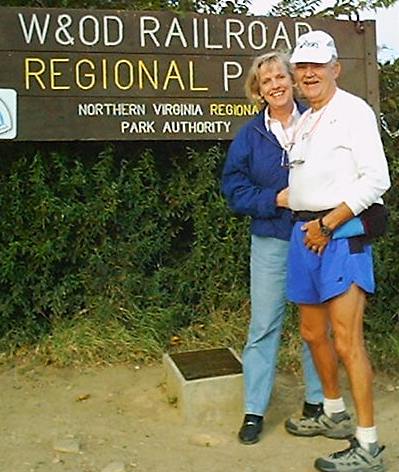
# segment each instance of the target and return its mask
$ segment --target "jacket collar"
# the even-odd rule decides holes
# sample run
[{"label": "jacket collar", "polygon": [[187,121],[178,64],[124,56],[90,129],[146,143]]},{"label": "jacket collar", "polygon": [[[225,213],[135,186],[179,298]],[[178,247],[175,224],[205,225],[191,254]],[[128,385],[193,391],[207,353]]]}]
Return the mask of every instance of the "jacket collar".
[{"label": "jacket collar", "polygon": [[[271,131],[266,129],[264,124],[265,116],[265,108],[260,112],[259,112],[253,120],[253,127],[259,132],[275,144],[281,147],[276,137]],[[302,115],[306,111],[307,107],[302,103],[296,100],[295,101],[297,106],[298,110]]]}]

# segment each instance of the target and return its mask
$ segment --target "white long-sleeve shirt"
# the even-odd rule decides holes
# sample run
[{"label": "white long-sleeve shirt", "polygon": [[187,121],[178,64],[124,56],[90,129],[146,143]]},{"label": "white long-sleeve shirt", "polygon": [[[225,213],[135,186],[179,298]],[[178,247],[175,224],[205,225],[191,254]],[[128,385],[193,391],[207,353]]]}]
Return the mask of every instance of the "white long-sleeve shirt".
[{"label": "white long-sleeve shirt", "polygon": [[[338,88],[329,103],[321,109],[312,113],[310,109],[301,117],[297,125],[294,141],[289,157],[292,167],[289,174],[289,200],[290,208],[296,211],[304,210],[317,211],[335,208],[344,201],[355,215],[376,202],[382,202],[381,197],[390,186],[388,167],[375,116],[370,106],[360,98]],[[303,163],[295,163],[303,160]]]}]

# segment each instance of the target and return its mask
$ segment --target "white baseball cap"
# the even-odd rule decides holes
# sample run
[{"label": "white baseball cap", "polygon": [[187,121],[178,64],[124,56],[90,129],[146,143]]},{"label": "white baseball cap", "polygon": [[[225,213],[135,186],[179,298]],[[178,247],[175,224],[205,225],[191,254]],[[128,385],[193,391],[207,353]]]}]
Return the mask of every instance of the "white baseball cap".
[{"label": "white baseball cap", "polygon": [[338,54],[335,45],[334,39],[324,31],[316,30],[301,35],[298,40],[296,46],[290,59],[290,63],[294,64],[299,63],[317,63],[324,64],[330,62],[333,58],[337,58]]}]

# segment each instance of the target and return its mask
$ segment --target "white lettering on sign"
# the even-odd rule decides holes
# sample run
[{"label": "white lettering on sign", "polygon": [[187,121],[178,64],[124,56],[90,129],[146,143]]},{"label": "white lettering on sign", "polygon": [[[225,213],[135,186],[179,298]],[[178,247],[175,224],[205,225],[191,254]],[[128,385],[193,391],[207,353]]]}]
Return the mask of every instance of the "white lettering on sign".
[{"label": "white lettering on sign", "polygon": [[[289,37],[286,25],[283,21],[279,21],[276,29],[271,30],[267,24],[267,20],[257,19],[247,22],[237,18],[229,18],[221,19],[216,26],[214,20],[209,18],[188,18],[176,16],[167,21],[161,21],[157,16],[149,15],[143,15],[138,17],[138,25],[130,25],[135,34],[138,29],[138,40],[140,48],[144,49],[149,47],[173,49],[204,48],[208,50],[217,50],[238,48],[242,50],[250,49],[255,51],[280,47],[291,49],[292,43]],[[102,16],[98,13],[85,14],[79,18],[67,13],[61,14],[18,13],[18,17],[22,35],[26,44],[33,44],[37,42],[42,46],[49,40],[53,40],[58,44],[64,46],[73,46],[77,44],[92,47],[97,45],[116,46],[123,42],[125,33],[123,20],[118,15],[106,15]],[[295,22],[295,42],[301,34],[312,29],[307,22]]]},{"label": "white lettering on sign", "polygon": [[227,133],[230,131],[231,123],[230,121],[225,122],[225,121],[181,121],[166,121],[163,126],[162,131],[163,133],[174,134],[184,133],[197,134],[214,134]]},{"label": "white lettering on sign", "polygon": [[243,68],[241,64],[239,62],[233,61],[225,61],[223,65],[223,83],[224,91],[227,91],[226,92],[230,90],[230,80],[233,80],[238,79],[242,76],[243,72]]},{"label": "white lettering on sign", "polygon": [[29,45],[32,41],[34,35],[37,35],[40,44],[42,45],[45,43],[46,39],[51,16],[50,14],[45,14],[45,19],[43,24],[40,23],[38,18],[36,14],[31,14],[30,22],[28,26],[27,25],[23,14],[19,13],[18,16],[25,41]]},{"label": "white lettering on sign", "polygon": [[[248,30],[248,38],[249,44],[253,49],[258,50],[266,48],[267,42],[267,26],[260,21],[254,21],[250,23]],[[258,44],[254,41],[257,36],[256,33],[259,33],[260,40]]]},{"label": "white lettering on sign", "polygon": [[180,41],[181,46],[182,46],[187,49],[188,44],[183,32],[182,28],[179,22],[179,20],[177,17],[173,19],[165,41],[165,47],[169,47],[174,37],[178,38]]},{"label": "white lettering on sign", "polygon": [[[154,46],[161,47],[156,35],[160,28],[160,21],[156,17],[150,16],[140,16],[140,46],[143,48],[147,47],[146,37],[150,37],[153,42]],[[152,27],[147,24],[152,22]]]},{"label": "white lettering on sign", "polygon": [[70,34],[69,29],[72,24],[72,20],[71,15],[63,14],[57,17],[58,27],[55,32],[55,38],[58,44],[65,45],[74,45],[75,41],[72,35]]},{"label": "white lettering on sign", "polygon": [[[226,22],[226,46],[228,49],[232,48],[232,39],[234,38],[237,44],[241,49],[245,49],[245,45],[241,37],[245,30],[244,25],[241,20],[235,19],[228,19]],[[234,32],[233,30],[236,26],[237,28]]]},{"label": "white lettering on sign", "polygon": [[166,116],[164,115],[185,116],[193,116],[204,115],[203,109],[200,104],[184,103],[177,104],[177,103],[173,104],[169,103],[161,103],[157,104],[152,105],[154,111],[156,115],[161,115]]},{"label": "white lettering on sign", "polygon": [[220,49],[224,48],[222,44],[212,44],[211,41],[211,32],[210,34],[211,29],[209,25],[209,21],[208,19],[204,19],[203,25],[203,29],[204,45],[206,49]]},{"label": "white lettering on sign", "polygon": [[284,48],[291,49],[292,49],[292,47],[286,27],[283,21],[280,21],[277,28],[276,32],[274,36],[273,42],[271,46],[271,50],[276,48],[279,41],[284,41]]},{"label": "white lettering on sign", "polygon": [[119,116],[146,115],[146,104],[122,103],[79,103],[77,108],[78,116]]},{"label": "white lettering on sign", "polygon": [[155,121],[142,121],[134,122],[122,121],[121,124],[121,133],[125,133],[144,134],[155,133]]},{"label": "white lettering on sign", "polygon": [[[78,39],[80,43],[89,46],[93,46],[97,44],[102,44],[109,47],[121,44],[124,38],[124,26],[122,21],[118,16],[112,15],[106,15],[100,19],[93,15],[85,15],[78,21]],[[27,44],[31,44],[38,40],[39,44],[43,45],[48,39],[50,25],[53,20],[51,14],[47,13],[41,21],[35,12],[27,18],[22,13],[18,13],[18,17],[24,39]],[[67,14],[56,15],[57,26],[54,31],[54,40],[59,44],[63,46],[74,46],[76,39],[71,32],[73,24],[73,19],[71,15]],[[110,32],[113,31],[114,37]]]}]

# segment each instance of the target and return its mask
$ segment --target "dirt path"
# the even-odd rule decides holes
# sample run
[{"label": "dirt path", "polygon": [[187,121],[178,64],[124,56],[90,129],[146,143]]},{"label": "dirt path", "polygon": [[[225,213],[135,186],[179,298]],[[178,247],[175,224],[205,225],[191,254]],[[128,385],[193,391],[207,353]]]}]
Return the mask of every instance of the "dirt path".
[{"label": "dirt path", "polygon": [[[159,365],[141,368],[120,366],[80,371],[72,369],[36,368],[32,369],[14,368],[3,369],[0,373],[0,472],[233,472],[311,472],[314,458],[318,455],[346,446],[346,442],[316,438],[300,439],[287,435],[283,428],[283,420],[300,406],[303,390],[294,376],[279,375],[273,401],[261,441],[255,446],[242,446],[237,442],[236,433],[241,420],[241,412],[234,412],[221,423],[196,426],[183,424],[175,407],[168,404],[163,385],[163,370]],[[399,472],[399,382],[379,378],[376,383],[376,399],[380,436],[387,447],[386,460],[390,472]],[[71,450],[80,447],[77,453],[56,451],[63,448]]]}]

